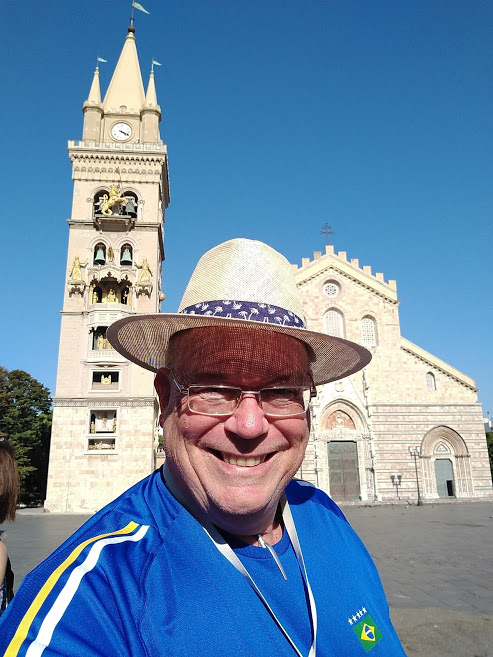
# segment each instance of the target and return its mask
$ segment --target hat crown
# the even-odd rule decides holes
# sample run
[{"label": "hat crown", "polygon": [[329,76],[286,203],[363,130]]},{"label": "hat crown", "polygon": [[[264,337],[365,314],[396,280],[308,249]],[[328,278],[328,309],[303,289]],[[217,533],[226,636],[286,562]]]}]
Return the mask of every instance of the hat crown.
[{"label": "hat crown", "polygon": [[291,312],[304,321],[304,314],[291,265],[285,257],[262,242],[241,237],[224,242],[205,253],[198,262],[186,289],[178,310],[179,313],[195,305],[224,300],[246,302],[276,306]]}]

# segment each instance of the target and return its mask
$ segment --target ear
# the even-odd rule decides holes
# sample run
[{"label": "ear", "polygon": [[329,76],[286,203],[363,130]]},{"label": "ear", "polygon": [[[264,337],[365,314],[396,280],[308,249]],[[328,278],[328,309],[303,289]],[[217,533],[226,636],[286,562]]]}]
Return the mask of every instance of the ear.
[{"label": "ear", "polygon": [[159,398],[160,408],[161,411],[160,416],[160,424],[163,425],[164,420],[170,397],[170,393],[169,368],[160,368],[157,373],[155,378],[154,385]]}]

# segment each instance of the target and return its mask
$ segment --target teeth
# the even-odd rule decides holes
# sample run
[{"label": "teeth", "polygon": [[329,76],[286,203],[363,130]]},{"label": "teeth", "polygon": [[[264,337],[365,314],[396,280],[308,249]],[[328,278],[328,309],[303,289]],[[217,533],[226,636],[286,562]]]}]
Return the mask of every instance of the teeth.
[{"label": "teeth", "polygon": [[224,461],[234,465],[246,467],[250,467],[257,466],[265,460],[266,456],[248,457],[237,457],[233,455],[229,454],[221,453]]}]

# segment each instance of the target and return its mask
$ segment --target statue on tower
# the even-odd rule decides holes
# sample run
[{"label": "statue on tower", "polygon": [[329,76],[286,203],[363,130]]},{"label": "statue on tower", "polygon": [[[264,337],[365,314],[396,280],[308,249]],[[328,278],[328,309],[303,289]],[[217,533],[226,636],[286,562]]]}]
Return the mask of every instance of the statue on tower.
[{"label": "statue on tower", "polygon": [[69,272],[69,276],[71,280],[78,281],[82,281],[81,267],[85,267],[87,265],[87,261],[81,262],[78,254],[74,259],[73,264]]},{"label": "statue on tower", "polygon": [[143,258],[142,264],[136,264],[137,268],[141,269],[141,271],[139,279],[139,283],[149,283],[152,273],[148,264],[147,258]]},{"label": "statue on tower", "polygon": [[145,292],[149,297],[153,289],[153,285],[151,281],[151,278],[153,274],[148,263],[147,258],[143,257],[141,264],[136,263],[136,267],[141,270],[140,273],[138,282],[135,285],[135,291],[137,296]]},{"label": "statue on tower", "polygon": [[107,216],[113,214],[111,208],[117,203],[121,203],[126,202],[126,198],[120,196],[120,193],[118,184],[111,184],[110,189],[109,198],[107,194],[103,194],[103,202],[100,207],[101,213]]}]

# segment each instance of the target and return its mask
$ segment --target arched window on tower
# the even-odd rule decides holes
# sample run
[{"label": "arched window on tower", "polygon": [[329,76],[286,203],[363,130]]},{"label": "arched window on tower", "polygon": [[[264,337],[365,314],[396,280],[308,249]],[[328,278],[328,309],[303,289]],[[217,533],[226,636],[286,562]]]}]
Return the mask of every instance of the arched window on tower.
[{"label": "arched window on tower", "polygon": [[426,375],[426,381],[427,389],[430,390],[436,390],[436,382],[434,374],[430,372],[429,371]]},{"label": "arched window on tower", "polygon": [[132,304],[131,303],[131,290],[129,286],[123,286],[121,290],[121,295],[120,300],[121,304],[128,305]]},{"label": "arched window on tower", "polygon": [[102,303],[102,290],[100,286],[94,286],[91,291],[91,295],[90,302],[92,304]]},{"label": "arched window on tower", "polygon": [[104,265],[106,262],[106,247],[104,243],[98,243],[94,249],[94,265]]},{"label": "arched window on tower", "polygon": [[342,313],[334,309],[329,309],[324,315],[324,332],[331,336],[344,338],[344,322]]},{"label": "arched window on tower", "polygon": [[375,321],[372,317],[366,316],[361,321],[361,326],[362,344],[367,347],[376,346],[376,332]]},{"label": "arched window on tower", "polygon": [[104,208],[103,207],[104,202],[108,200],[108,190],[102,189],[96,192],[93,198],[93,209],[94,215],[102,214]]},{"label": "arched window on tower", "polygon": [[138,202],[137,195],[133,192],[128,192],[124,191],[121,196],[126,199],[124,203],[121,204],[121,214],[129,216],[133,218],[137,218],[137,212]]},{"label": "arched window on tower", "polygon": [[125,244],[121,247],[120,254],[120,266],[132,266],[133,262],[133,250],[131,244]]}]

